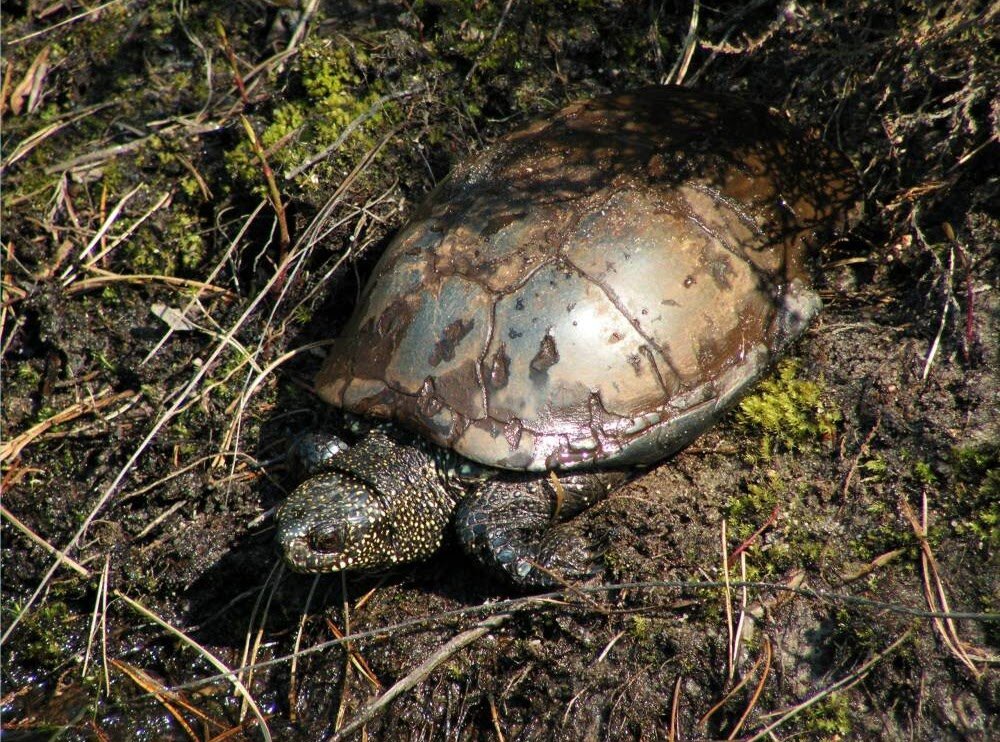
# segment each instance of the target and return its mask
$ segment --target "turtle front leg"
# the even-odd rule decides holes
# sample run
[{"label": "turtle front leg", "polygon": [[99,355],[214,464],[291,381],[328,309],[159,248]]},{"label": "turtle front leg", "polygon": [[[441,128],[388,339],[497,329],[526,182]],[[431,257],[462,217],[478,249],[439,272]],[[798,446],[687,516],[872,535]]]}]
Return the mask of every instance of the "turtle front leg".
[{"label": "turtle front leg", "polygon": [[327,470],[335,457],[348,449],[348,444],[336,435],[324,432],[308,432],[297,436],[292,442],[288,454],[288,461],[297,478],[301,480],[314,476]]},{"label": "turtle front leg", "polygon": [[559,477],[558,482],[544,478],[499,479],[487,482],[459,506],[455,520],[457,534],[466,551],[492,571],[523,588],[546,588],[558,586],[561,579],[578,579],[592,575],[600,552],[589,539],[567,521],[604,498],[625,481],[625,475],[619,472],[595,472]]}]

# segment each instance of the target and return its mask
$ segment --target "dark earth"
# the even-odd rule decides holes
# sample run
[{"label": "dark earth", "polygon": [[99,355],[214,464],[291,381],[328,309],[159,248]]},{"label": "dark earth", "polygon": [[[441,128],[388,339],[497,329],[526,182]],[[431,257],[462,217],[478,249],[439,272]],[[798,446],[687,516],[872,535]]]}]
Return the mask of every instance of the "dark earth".
[{"label": "dark earth", "polygon": [[[804,739],[983,740],[1000,738],[1000,332],[1000,44],[1000,5],[983,1],[673,2],[486,0],[175,3],[122,0],[91,4],[29,1],[3,4],[2,301],[2,735],[5,740],[419,739],[434,740]],[[864,188],[864,213],[856,229],[816,256],[824,311],[783,363],[734,412],[692,446],[580,517],[580,527],[608,544],[598,576],[541,596],[515,593],[477,569],[453,543],[431,560],[383,575],[301,576],[282,569],[274,545],[273,509],[299,481],[286,459],[289,443],[303,431],[350,427],[312,394],[312,377],[382,249],[430,190],[454,166],[506,132],[576,99],[663,82],[734,93],[769,106],[853,161]]]}]

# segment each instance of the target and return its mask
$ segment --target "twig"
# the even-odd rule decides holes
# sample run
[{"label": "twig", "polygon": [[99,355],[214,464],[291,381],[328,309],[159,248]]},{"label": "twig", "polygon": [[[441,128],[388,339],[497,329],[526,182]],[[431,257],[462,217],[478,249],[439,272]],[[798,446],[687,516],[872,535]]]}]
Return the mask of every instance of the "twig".
[{"label": "twig", "polygon": [[[925,493],[922,502],[922,521],[918,520],[906,499],[900,499],[900,507],[920,543],[924,590],[928,607],[934,610],[940,607],[944,612],[950,611],[946,592],[938,571],[936,559],[927,538],[927,502]],[[982,673],[976,666],[966,649],[965,643],[958,634],[954,621],[949,618],[934,618],[933,623],[938,634],[951,653],[971,671],[974,677],[978,679]]]},{"label": "twig", "polygon": [[355,130],[382,109],[387,102],[412,96],[425,90],[426,86],[422,84],[404,90],[382,96],[378,99],[363,113],[353,119],[343,130],[336,140],[327,147],[301,164],[286,172],[283,176],[285,180],[292,180],[326,158],[338,149]]},{"label": "twig", "polygon": [[[757,685],[748,703],[746,708],[738,721],[729,734],[726,740],[734,740],[737,735],[756,705],[762,693],[769,676],[773,651],[771,643],[769,639],[765,638],[764,643],[764,653],[762,658],[764,663],[764,667]],[[759,665],[761,660],[759,659],[755,666]]]},{"label": "twig", "polygon": [[501,13],[500,19],[495,27],[490,39],[486,45],[477,57],[467,74],[463,82],[463,87],[469,83],[479,64],[480,59],[491,51],[493,47],[508,14],[513,4],[514,0],[507,0],[507,1]]},{"label": "twig", "polygon": [[[788,584],[752,581],[742,582],[730,582],[702,580],[686,581],[652,581],[630,582],[578,587],[579,592],[594,594],[651,589],[667,589],[689,591],[743,587],[772,591],[805,597],[814,600],[834,602],[925,619],[944,618],[992,622],[1000,622],[1000,613],[972,612],[950,612],[934,611],[840,593]],[[386,636],[447,620],[473,615],[493,615],[527,609],[537,610],[553,606],[594,609],[589,603],[574,604],[559,600],[565,596],[562,590],[532,596],[508,599],[411,618],[389,625],[347,635],[342,639],[332,639],[304,649],[297,656],[318,653],[341,645],[348,641],[357,641]],[[224,676],[213,676],[175,686],[175,689],[200,686],[224,678]],[[290,655],[258,663],[255,667],[259,669],[290,662]]]},{"label": "twig", "polygon": [[96,412],[125,398],[137,399],[141,393],[133,390],[127,390],[122,392],[111,394],[84,402],[75,403],[55,414],[36,424],[26,431],[0,445],[0,462],[16,458],[24,448],[53,428],[87,414]]},{"label": "twig", "polygon": [[685,38],[681,54],[675,62],[673,67],[661,82],[665,84],[674,84],[679,85],[683,83],[694,52],[697,40],[697,31],[699,23],[700,0],[694,0],[687,34]]},{"label": "twig", "polygon": [[220,671],[227,680],[232,683],[237,693],[243,697],[249,705],[258,721],[261,732],[267,742],[271,742],[271,736],[264,716],[260,709],[247,688],[232,670],[205,648],[185,634],[136,601],[116,590],[114,594],[143,616],[145,616],[195,650],[206,660]]},{"label": "twig", "polygon": [[347,725],[330,738],[330,742],[341,740],[361,727],[384,710],[391,702],[423,681],[439,666],[453,655],[491,631],[503,625],[513,615],[510,613],[500,613],[483,621],[475,627],[455,636],[390,688],[376,700],[367,706]]},{"label": "twig", "polygon": [[247,118],[241,114],[240,119],[250,141],[252,147],[260,163],[268,190],[269,197],[278,219],[279,228],[280,252],[283,258],[291,241],[287,223],[286,215],[281,195],[273,172],[269,165],[262,145],[254,129]]},{"label": "twig", "polygon": [[750,536],[741,543],[729,556],[728,560],[731,562],[738,556],[743,555],[759,536],[776,522],[780,511],[780,505],[776,505],[767,520]]},{"label": "twig", "polygon": [[20,531],[34,543],[42,548],[49,553],[55,556],[63,563],[85,578],[89,578],[91,575],[90,571],[71,558],[60,553],[58,549],[38,535],[22,521],[14,515],[4,506],[0,504],[0,515],[13,525],[16,529]]},{"label": "twig", "polygon": [[[89,166],[120,155],[129,153],[140,148],[153,138],[162,138],[182,129],[190,136],[196,136],[207,133],[215,132],[223,128],[223,123],[215,123],[193,124],[184,122],[184,124],[173,124],[158,130],[151,134],[139,137],[128,142],[113,145],[78,156],[54,165],[45,167],[44,174],[55,174],[85,166]],[[7,161],[6,166],[11,163]]]},{"label": "twig", "polygon": [[898,639],[881,652],[875,655],[856,670],[830,686],[818,692],[806,700],[792,708],[775,721],[744,742],[756,742],[772,734],[773,731],[802,712],[836,692],[843,689],[847,689],[863,679],[873,667],[893,652],[907,640],[908,640],[914,629],[909,629]]},{"label": "twig", "polygon": [[8,43],[9,46],[13,46],[43,35],[47,34],[56,29],[100,12],[104,9],[121,1],[122,0],[107,0],[109,1],[72,16],[47,27],[10,41]]}]

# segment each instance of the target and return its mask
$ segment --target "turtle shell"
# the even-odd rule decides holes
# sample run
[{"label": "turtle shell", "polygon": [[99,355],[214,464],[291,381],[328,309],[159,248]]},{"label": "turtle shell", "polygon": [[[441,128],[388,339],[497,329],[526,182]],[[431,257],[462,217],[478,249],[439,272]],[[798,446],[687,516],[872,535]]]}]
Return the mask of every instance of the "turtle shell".
[{"label": "turtle shell", "polygon": [[710,426],[804,329],[822,305],[810,281],[810,257],[820,241],[842,225],[855,202],[851,165],[840,155],[800,135],[766,109],[730,96],[669,87],[655,87],[576,103],[505,137],[452,172],[387,248],[364,291],[359,306],[330,351],[316,382],[322,399],[351,411],[397,420],[437,443],[485,465],[531,471],[597,466],[620,467],[651,464],[677,451]]}]

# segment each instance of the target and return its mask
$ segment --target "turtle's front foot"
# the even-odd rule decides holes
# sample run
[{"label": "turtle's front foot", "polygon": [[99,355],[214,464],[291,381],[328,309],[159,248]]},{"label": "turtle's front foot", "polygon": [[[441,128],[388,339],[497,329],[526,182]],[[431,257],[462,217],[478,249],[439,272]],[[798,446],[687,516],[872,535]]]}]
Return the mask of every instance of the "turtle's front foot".
[{"label": "turtle's front foot", "polygon": [[461,504],[456,515],[457,534],[466,551],[495,573],[499,573],[514,584],[527,589],[541,589],[557,587],[568,581],[585,579],[597,573],[603,551],[568,520],[605,497],[624,477],[616,472],[566,476],[557,483],[543,479],[526,479],[519,481],[491,481]]}]

